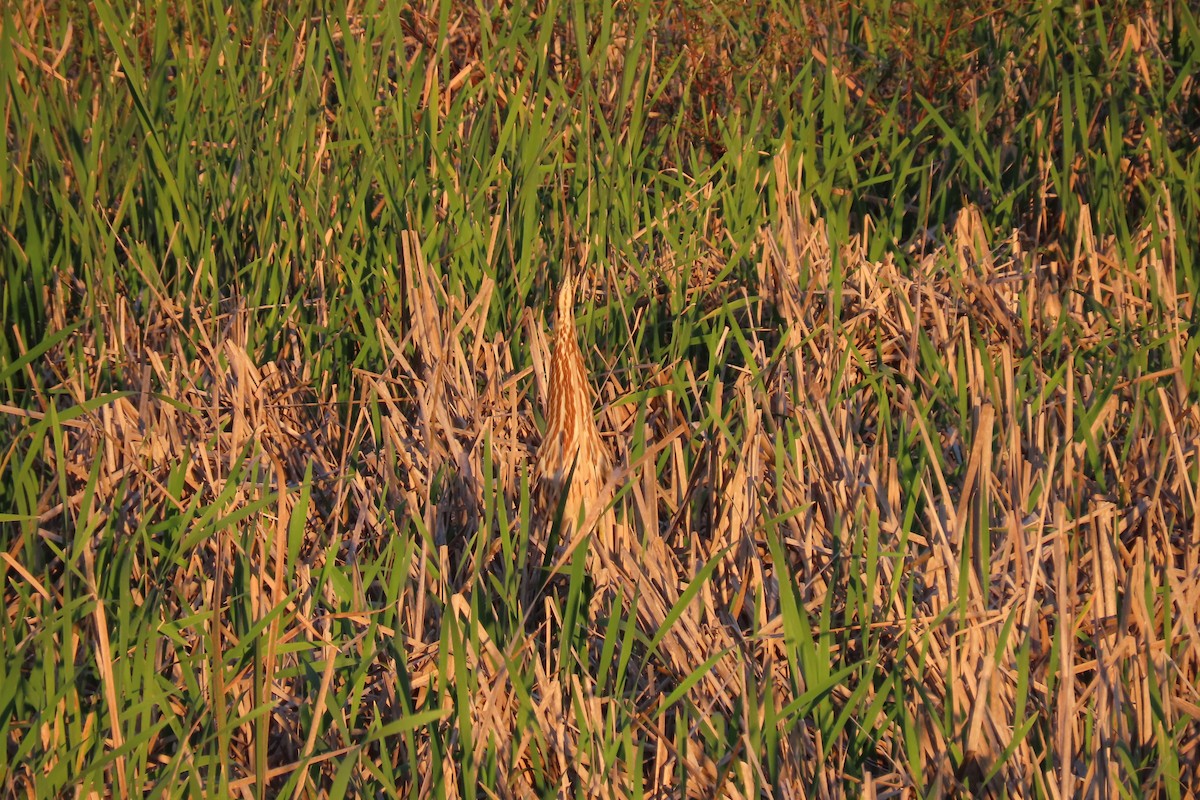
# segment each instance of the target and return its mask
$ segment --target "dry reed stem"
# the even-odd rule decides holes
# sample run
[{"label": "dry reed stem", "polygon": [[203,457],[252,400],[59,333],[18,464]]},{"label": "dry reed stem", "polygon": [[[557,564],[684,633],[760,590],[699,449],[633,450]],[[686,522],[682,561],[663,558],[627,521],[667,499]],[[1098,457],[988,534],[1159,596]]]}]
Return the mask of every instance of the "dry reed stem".
[{"label": "dry reed stem", "polygon": [[[759,326],[747,328],[757,360],[718,397],[734,434],[695,438],[671,391],[646,399],[651,458],[624,460],[605,492],[632,484],[614,515],[626,550],[598,544],[595,559],[627,606],[593,608],[588,634],[599,642],[606,612],[629,614],[650,639],[704,564],[719,555],[718,567],[635,673],[626,698],[604,696],[591,672],[559,663],[560,600],[541,583],[526,586],[528,629],[498,642],[470,603],[497,565],[498,547],[473,548],[489,503],[501,504],[514,527],[537,440],[527,370],[518,369],[506,340],[483,335],[493,286],[486,282],[469,304],[446,292],[408,234],[403,255],[408,322],[379,321],[387,362],[357,376],[359,405],[345,424],[332,397],[286,342],[271,362],[248,350],[256,317],[235,305],[212,317],[161,296],[136,314],[124,296],[93,298],[102,312],[45,356],[55,390],[79,403],[95,399],[106,374],[126,392],[62,427],[64,463],[50,446],[39,457],[68,478],[68,501],[41,510],[41,536],[66,545],[93,465],[99,463],[95,497],[141,497],[121,509],[98,504],[88,513],[125,531],[199,504],[219,519],[246,512],[239,525],[198,529],[159,606],[164,624],[204,608],[212,625],[180,628],[182,641],[163,641],[158,666],[163,679],[187,692],[175,648],[217,648],[199,682],[209,704],[241,717],[259,703],[276,704],[264,721],[227,730],[234,788],[286,777],[308,753],[310,769],[330,779],[351,743],[339,734],[433,705],[448,710],[439,725],[456,725],[457,676],[438,673],[445,641],[454,641],[471,672],[472,764],[482,766],[490,749],[514,756],[499,772],[508,797],[536,793],[533,759],[560,790],[632,795],[633,765],[580,738],[580,730],[606,730],[615,704],[631,713],[645,757],[641,781],[666,796],[685,773],[692,796],[748,796],[766,770],[760,754],[741,746],[715,760],[700,741],[681,753],[662,699],[711,657],[721,654],[682,700],[702,715],[760,712],[740,706],[751,694],[782,709],[819,676],[797,673],[780,616],[784,590],[814,627],[831,608],[839,630],[874,631],[879,675],[899,674],[923,691],[900,701],[921,732],[916,752],[906,751],[894,721],[875,733],[876,767],[857,787],[839,779],[853,730],[828,743],[808,720],[789,719],[781,747],[781,797],[901,791],[918,760],[927,779],[952,792],[998,768],[992,788],[1021,795],[1036,779],[1063,796],[1106,793],[1123,780],[1119,749],[1152,747],[1164,722],[1180,731],[1182,779],[1195,783],[1200,733],[1200,526],[1195,511],[1199,416],[1178,376],[1187,357],[1189,297],[1175,297],[1172,268],[1143,237],[1145,259],[1121,266],[1110,241],[1081,229],[1075,252],[1052,259],[1023,251],[1016,235],[994,247],[970,208],[911,272],[865,259],[867,234],[833,244],[809,204],[785,194],[778,221],[761,235]],[[334,708],[327,698],[347,679],[333,659],[360,650],[371,608],[340,610],[343,599],[313,579],[330,557],[348,565],[415,521],[425,533],[409,542],[394,637],[403,665],[377,647],[360,707]],[[1133,332],[1151,301],[1175,345],[1162,372],[1112,382],[1100,403],[1100,375],[1069,369],[1059,377],[1039,373],[1041,403],[1022,402],[1017,365],[1032,346],[1082,354],[1124,323]],[[229,555],[248,549],[259,569],[245,588],[256,616],[286,606],[269,630],[264,685],[221,660],[239,642],[228,614]],[[882,405],[933,459],[912,465],[878,426]],[[412,784],[427,792],[433,771],[427,728],[411,738]],[[514,674],[536,675],[535,725],[522,724]],[[69,326],[71,279],[67,274],[49,301],[52,331]],[[862,531],[877,530],[880,558],[872,584],[860,580]],[[320,691],[297,676],[296,641],[316,647]],[[102,649],[111,621],[96,615],[80,622],[79,646]],[[45,606],[58,595],[22,567],[20,543],[5,558]],[[966,421],[928,406],[945,380],[966,405]],[[601,416],[627,454],[632,419],[611,403]],[[1148,381],[1164,413],[1161,424],[1131,413]],[[338,723],[318,738],[295,709],[312,705]],[[846,278],[836,314],[827,292],[835,246]],[[191,745],[158,735],[147,746],[165,757]],[[296,520],[298,490],[311,468],[313,500]],[[830,663],[865,663],[849,637]],[[290,562],[284,532],[302,524],[302,545]],[[1020,723],[1035,712],[1046,723],[1014,742]],[[464,762],[441,763],[447,786],[462,778]],[[547,347],[532,338],[534,375],[547,364]],[[769,362],[768,337],[786,341],[784,361]],[[1106,475],[1107,490],[1085,477],[1088,458]],[[1029,659],[1027,697],[1018,694],[1019,659]],[[154,563],[137,563],[138,586],[154,582]],[[933,347],[945,371],[930,371],[920,348]],[[834,704],[847,704],[856,685],[833,686]],[[484,442],[489,442],[494,483],[485,483]],[[1079,408],[1098,409],[1077,438]],[[867,379],[884,371],[895,379],[874,389]],[[697,388],[712,379],[679,366]],[[269,740],[265,765],[254,754],[261,737]],[[848,586],[870,589],[848,607]],[[611,381],[602,402],[628,390]],[[400,701],[400,668],[413,695]],[[51,411],[47,394],[30,417]],[[452,618],[459,638],[441,635]],[[1128,591],[1147,584],[1170,592]]]}]

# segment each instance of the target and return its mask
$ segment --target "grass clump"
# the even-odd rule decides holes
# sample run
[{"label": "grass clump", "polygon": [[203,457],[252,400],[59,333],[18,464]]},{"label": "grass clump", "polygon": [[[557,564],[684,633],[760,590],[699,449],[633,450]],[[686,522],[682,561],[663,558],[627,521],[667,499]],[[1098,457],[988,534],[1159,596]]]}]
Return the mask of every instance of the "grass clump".
[{"label": "grass clump", "polygon": [[[314,4],[148,11],[100,0],[5,9],[0,36],[6,127],[0,177],[4,281],[0,289],[0,561],[7,612],[0,620],[0,779],[7,794],[614,796],[1186,794],[1198,782],[1198,622],[1196,242],[1200,237],[1196,16],[1183,3],[1167,7],[876,2],[811,12],[779,4],[373,4],[329,14]],[[614,513],[638,545],[597,569],[582,549],[548,569],[531,546],[531,468],[544,424],[545,308],[567,266],[582,275],[578,330],[599,391],[599,425],[622,467]]]}]

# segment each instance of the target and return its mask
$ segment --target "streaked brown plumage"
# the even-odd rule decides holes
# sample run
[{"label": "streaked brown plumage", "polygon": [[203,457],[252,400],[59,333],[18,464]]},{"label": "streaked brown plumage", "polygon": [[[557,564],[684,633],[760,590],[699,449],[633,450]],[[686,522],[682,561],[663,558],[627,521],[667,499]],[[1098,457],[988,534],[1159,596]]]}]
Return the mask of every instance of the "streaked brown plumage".
[{"label": "streaked brown plumage", "polygon": [[[584,534],[593,536],[587,555],[587,568],[596,588],[589,605],[589,617],[594,620],[613,613],[635,613],[640,630],[656,636],[681,599],[681,566],[656,529],[638,535],[607,508],[614,496],[609,479],[613,468],[610,453],[600,436],[593,416],[594,396],[575,329],[573,284],[568,278],[559,290],[550,361],[545,412],[547,427],[537,458],[534,534],[546,546],[560,502],[564,505],[560,534],[561,550],[572,550]],[[693,604],[682,609],[666,634],[660,650],[668,666],[684,679],[713,653],[726,652],[702,678],[710,696],[724,698],[723,706],[729,711],[735,707],[728,694],[739,678],[733,654],[738,649],[721,625],[708,622]],[[625,606],[613,606],[619,589]],[[603,639],[597,637],[590,640],[595,649]]]},{"label": "streaked brown plumage", "polygon": [[[573,284],[569,276],[561,286],[558,295],[545,412],[547,427],[540,447],[536,466],[538,527],[543,536],[547,534],[566,492],[559,542],[571,546],[579,534],[591,531],[579,529],[585,520],[599,516],[611,498],[607,483],[612,467],[610,455],[599,434],[593,415],[594,396],[583,357],[578,344],[575,325]],[[595,528],[603,534],[612,527],[599,519]]]}]

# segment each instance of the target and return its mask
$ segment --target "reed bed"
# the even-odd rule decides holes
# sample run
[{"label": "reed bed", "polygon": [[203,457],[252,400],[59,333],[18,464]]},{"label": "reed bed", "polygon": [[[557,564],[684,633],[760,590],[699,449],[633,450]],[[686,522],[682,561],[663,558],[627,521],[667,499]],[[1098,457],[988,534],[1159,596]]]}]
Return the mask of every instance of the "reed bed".
[{"label": "reed bed", "polygon": [[[1197,153],[1196,21],[1189,11],[1057,5],[1024,15],[1002,3],[971,25],[938,27],[950,4],[868,4],[848,16],[713,4],[690,15],[651,3],[592,12],[567,6],[364,8],[325,18],[306,8],[135,16],[100,0],[91,6],[28,5],[5,16],[6,78],[4,351],[0,351],[0,503],[2,787],[10,796],[495,797],[1190,796],[1200,784],[1200,416],[1196,327]],[[609,513],[625,547],[541,551],[530,497],[547,387],[549,298],[567,265],[579,275],[578,332],[598,393],[597,424],[616,462]],[[941,60],[986,45],[966,68]]]}]

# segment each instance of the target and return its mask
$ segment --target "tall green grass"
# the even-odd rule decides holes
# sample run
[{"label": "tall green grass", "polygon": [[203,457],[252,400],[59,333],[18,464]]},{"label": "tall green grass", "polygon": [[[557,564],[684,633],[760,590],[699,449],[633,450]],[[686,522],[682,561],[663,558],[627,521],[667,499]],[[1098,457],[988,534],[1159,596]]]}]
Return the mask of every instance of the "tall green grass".
[{"label": "tall green grass", "polygon": [[[1172,669],[1195,672],[1193,628],[1165,626],[1166,672],[1118,660],[1117,679],[1152,693],[1096,715],[1148,715],[1154,736],[1126,747],[1090,720],[1066,751],[1057,703],[1075,676],[1061,673],[1116,646],[1080,622],[1093,608],[1063,608],[1053,625],[971,598],[1030,574],[992,574],[992,562],[1026,564],[1003,529],[1013,509],[1065,529],[1095,509],[1094,497],[1136,508],[1146,486],[1124,480],[1120,465],[1149,464],[1180,512],[1162,523],[1184,542],[1194,523],[1195,445],[1171,436],[1198,397],[1195,241],[1200,241],[1200,28],[1189,6],[992,3],[975,12],[938,0],[801,10],[784,3],[374,4],[328,12],[323,4],[137,6],[101,0],[4,8],[0,36],[5,128],[1,161],[0,524],[7,613],[0,618],[0,724],[4,791],[52,797],[66,792],[490,796],[507,786],[516,746],[490,740],[473,711],[502,667],[511,688],[532,786],[549,797],[567,770],[543,729],[544,675],[518,645],[546,614],[576,620],[553,645],[562,686],[591,675],[607,704],[592,715],[569,690],[562,699],[593,764],[624,764],[628,785],[601,771],[566,791],[652,795],[657,783],[760,794],[796,778],[788,759],[815,764],[802,789],[856,792],[883,775],[923,796],[969,789],[1027,758],[1030,795],[1072,786],[1072,752],[1128,790],[1183,795],[1180,776],[1196,776],[1195,722],[1155,693]],[[687,485],[690,474],[733,475],[750,452],[747,411],[779,391],[805,413],[766,420],[777,499],[789,496],[784,475],[825,466],[805,437],[847,407],[864,426],[829,421],[828,440],[867,436],[880,473],[894,465],[898,529],[881,532],[878,506],[863,494],[831,520],[837,553],[802,553],[791,531],[812,509],[764,506],[750,510],[778,591],[750,589],[748,607],[778,605],[777,625],[749,638],[780,642],[784,672],[764,670],[735,712],[693,703],[709,661],[655,697],[648,679],[664,632],[641,630],[625,596],[594,620],[582,557],[568,565],[564,587],[541,597],[528,586],[529,481],[510,442],[485,440],[486,503],[446,524],[437,522],[464,480],[448,457],[411,510],[403,487],[380,479],[363,500],[352,478],[395,473],[406,443],[389,435],[397,417],[420,417],[395,367],[398,352],[416,361],[417,299],[404,250],[416,246],[459,313],[494,283],[477,335],[500,346],[499,373],[514,380],[532,365],[524,309],[544,310],[564,270],[577,267],[603,290],[581,300],[580,333],[605,403],[634,419],[624,446],[633,464],[678,420],[689,425],[678,449],[651,456],[644,486],[672,478],[671,506],[652,501],[664,530],[729,513],[719,485]],[[971,257],[1017,250],[1078,310],[1045,324],[1043,294],[1019,294],[1001,354],[991,331],[970,314],[957,351],[918,324],[905,359],[886,362],[883,326],[864,339],[862,265],[893,259],[895,274],[929,287],[936,273],[962,292],[907,296],[908,313],[984,301]],[[231,428],[195,421],[228,400],[223,376],[240,368],[222,336],[262,363],[294,364],[297,394],[269,395],[322,433],[309,469],[282,479],[259,444],[223,453]],[[1013,748],[973,775],[970,704],[953,683],[930,687],[913,678],[944,659],[970,661],[978,621],[985,620],[998,671],[1014,673]],[[170,399],[179,431],[198,430],[221,475],[153,462],[109,480],[121,443],[85,433],[120,397],[145,409],[149,397]],[[761,280],[765,237],[810,202],[834,248],[796,258],[804,313],[788,316]],[[927,587],[890,578],[925,563],[947,504],[971,521],[944,619],[897,628],[879,609],[920,619]],[[1194,556],[1169,580],[1149,568],[1122,591],[1131,608],[1160,609],[1196,586]],[[986,469],[1016,441],[1043,443],[1049,476],[1040,485]],[[1092,543],[1062,536],[1041,580],[1066,597]],[[829,375],[769,370],[817,343],[838,347]],[[939,249],[969,207],[984,241],[961,260]],[[130,335],[165,365],[114,357]],[[998,485],[1031,489],[1007,510],[989,504]],[[715,581],[703,553],[690,567],[694,592]],[[266,529],[280,537],[283,571],[270,575]],[[929,758],[931,740],[956,742],[950,768]],[[689,751],[717,765],[711,784],[689,769]],[[1033,428],[1061,406],[1063,433]],[[303,731],[288,751],[271,730]],[[955,628],[948,653],[932,630]],[[1002,416],[982,426],[984,399]],[[280,703],[277,683],[303,702]]]}]

